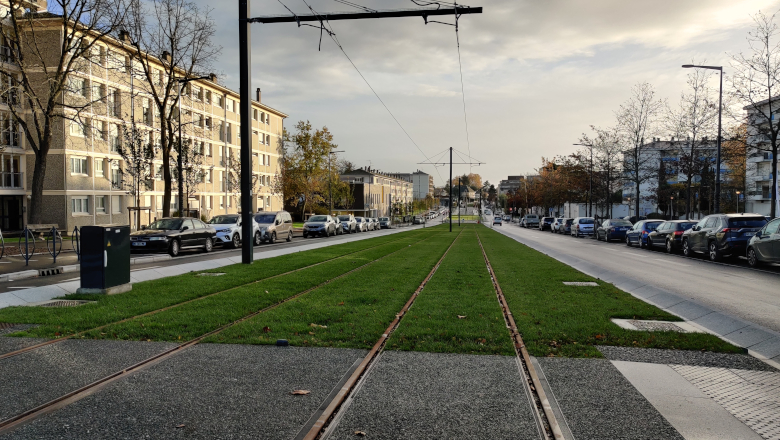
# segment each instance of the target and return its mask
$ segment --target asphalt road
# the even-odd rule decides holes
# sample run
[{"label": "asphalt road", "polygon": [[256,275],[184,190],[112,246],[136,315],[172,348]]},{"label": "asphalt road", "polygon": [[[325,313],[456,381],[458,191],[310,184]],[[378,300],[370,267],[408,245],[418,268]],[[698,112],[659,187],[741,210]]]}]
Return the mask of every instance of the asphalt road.
[{"label": "asphalt road", "polygon": [[509,223],[495,228],[523,242],[533,243],[540,250],[548,249],[566,253],[621,274],[697,301],[709,307],[776,331],[780,331],[780,266],[776,265],[753,269],[749,267],[744,259],[729,259],[721,263],[713,263],[703,258],[688,258],[681,255],[670,255],[660,250],[654,251],[640,249],[616,242],[606,243],[587,238],[578,238],[519,227],[515,224]]}]

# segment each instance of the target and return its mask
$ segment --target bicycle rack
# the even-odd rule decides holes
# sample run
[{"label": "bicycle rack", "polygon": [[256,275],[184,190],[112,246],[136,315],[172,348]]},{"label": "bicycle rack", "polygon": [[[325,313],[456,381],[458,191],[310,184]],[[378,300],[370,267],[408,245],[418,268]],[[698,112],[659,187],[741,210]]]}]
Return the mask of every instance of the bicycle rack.
[{"label": "bicycle rack", "polygon": [[4,239],[2,234],[2,230],[0,230],[0,260],[3,258],[5,250],[5,246]]},{"label": "bicycle rack", "polygon": [[[23,232],[24,238],[24,251],[22,248],[22,242],[20,238],[19,245],[19,250],[20,254],[24,257],[26,262],[25,266],[29,266],[29,262],[35,251],[35,240],[34,233],[28,228],[26,226]],[[32,249],[30,249],[30,238],[32,241]]]},{"label": "bicycle rack", "polygon": [[[53,263],[56,264],[56,260],[57,256],[61,253],[63,241],[62,237],[59,233],[55,227],[51,227],[50,234],[51,240],[47,240],[46,244],[47,246],[47,250],[53,258]],[[59,244],[59,249],[57,248],[57,244]]]},{"label": "bicycle rack", "polygon": [[73,249],[77,255],[77,261],[80,262],[80,233],[78,227],[74,227],[74,228],[71,240]]}]

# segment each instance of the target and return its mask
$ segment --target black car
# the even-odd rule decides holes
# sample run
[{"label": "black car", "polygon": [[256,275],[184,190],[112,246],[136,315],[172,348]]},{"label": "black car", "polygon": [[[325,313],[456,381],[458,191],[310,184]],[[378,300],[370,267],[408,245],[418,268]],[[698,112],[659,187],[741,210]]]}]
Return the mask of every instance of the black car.
[{"label": "black car", "polygon": [[696,221],[686,220],[671,220],[661,224],[653,231],[648,234],[647,242],[649,250],[655,247],[661,247],[665,249],[667,253],[673,253],[680,249],[684,232],[696,225]]},{"label": "black car", "polygon": [[771,221],[759,231],[750,239],[747,250],[747,259],[750,266],[756,267],[763,263],[780,263],[780,218]]},{"label": "black car", "polygon": [[604,240],[605,242],[609,242],[613,239],[617,239],[621,241],[625,239],[626,233],[628,230],[632,228],[632,224],[628,220],[620,219],[607,219],[596,229],[596,236],[597,240]]},{"label": "black car", "polygon": [[172,256],[178,256],[182,249],[197,247],[203,247],[207,253],[212,251],[217,230],[197,219],[189,218],[164,218],[156,221],[142,230],[131,234],[131,249],[136,251],[155,252],[166,251]]},{"label": "black car", "polygon": [[691,257],[698,253],[706,253],[711,261],[718,261],[725,255],[746,255],[748,241],[762,228],[767,224],[765,217],[757,214],[714,214],[704,218],[683,234],[682,243],[683,253],[687,256]]}]

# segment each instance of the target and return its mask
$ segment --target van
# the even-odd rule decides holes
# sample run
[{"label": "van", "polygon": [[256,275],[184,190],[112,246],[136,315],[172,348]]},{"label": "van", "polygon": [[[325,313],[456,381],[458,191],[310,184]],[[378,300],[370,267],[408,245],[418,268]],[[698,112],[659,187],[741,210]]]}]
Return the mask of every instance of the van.
[{"label": "van", "polygon": [[275,243],[277,239],[284,239],[289,242],[293,240],[293,224],[291,216],[287,211],[267,212],[262,211],[255,213],[254,217],[259,226],[259,230],[262,242]]}]

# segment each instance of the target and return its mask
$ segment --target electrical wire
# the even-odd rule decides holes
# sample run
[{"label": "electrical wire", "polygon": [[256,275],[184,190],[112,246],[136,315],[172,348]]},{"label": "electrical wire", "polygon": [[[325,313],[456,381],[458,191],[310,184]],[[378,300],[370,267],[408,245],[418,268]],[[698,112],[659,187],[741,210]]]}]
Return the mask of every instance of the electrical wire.
[{"label": "electrical wire", "polygon": [[[467,146],[469,153],[469,157],[471,157],[470,146],[470,136],[469,132],[466,106],[465,91],[463,77],[461,55],[459,37],[459,29],[458,24],[459,16],[456,15],[456,23],[455,28],[457,47],[459,66],[460,77],[462,97],[464,116],[465,129],[466,131]],[[469,165],[469,171],[471,174],[471,165]],[[457,3],[456,5],[456,13],[457,11]]]}]

